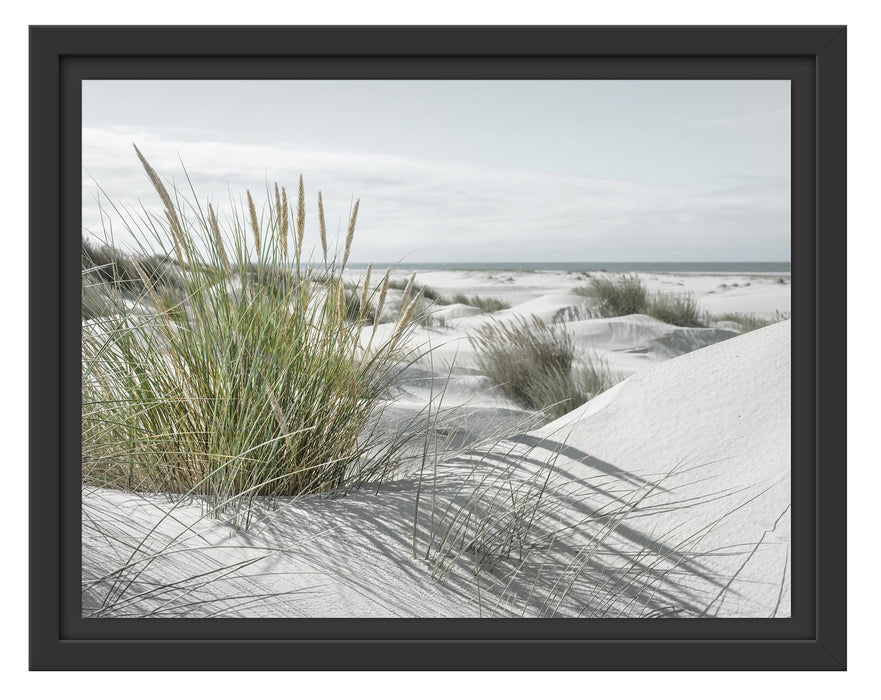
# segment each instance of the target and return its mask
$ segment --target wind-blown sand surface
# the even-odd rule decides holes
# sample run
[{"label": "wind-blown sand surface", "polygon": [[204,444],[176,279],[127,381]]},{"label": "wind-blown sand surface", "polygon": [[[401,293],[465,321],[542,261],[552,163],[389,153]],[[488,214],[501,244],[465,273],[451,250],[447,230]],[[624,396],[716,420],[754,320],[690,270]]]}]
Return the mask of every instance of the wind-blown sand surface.
[{"label": "wind-blown sand surface", "polygon": [[[642,315],[605,319],[588,319],[583,298],[570,292],[581,280],[568,273],[427,272],[416,279],[446,294],[457,292],[502,297],[514,307],[491,315],[494,319],[530,315],[566,324],[580,352],[601,356],[625,381],[552,423],[514,403],[478,371],[467,334],[490,317],[464,305],[444,308],[445,325],[418,329],[412,343],[431,351],[403,376],[391,404],[401,418],[418,414],[430,401],[441,405],[440,428],[453,444],[471,446],[427,469],[337,498],[303,497],[273,508],[258,506],[257,523],[244,533],[204,516],[198,500],[172,506],[168,498],[86,488],[83,492],[83,614],[187,616],[347,617],[594,616],[790,616],[790,324],[787,320],[740,336],[729,328],[681,329]],[[789,279],[776,276],[642,275],[650,290],[693,290],[701,306],[715,314],[736,311],[766,315],[789,310]],[[116,569],[123,572],[112,586],[105,576]]]},{"label": "wind-blown sand surface", "polygon": [[[563,323],[581,355],[599,358],[621,379],[655,364],[738,335],[735,324],[722,321],[708,328],[678,328],[644,315],[596,319],[590,318],[590,300],[571,291],[590,282],[590,277],[568,272],[428,271],[400,270],[396,276],[402,281],[415,271],[417,284],[429,286],[449,298],[458,293],[497,298],[513,306],[488,315],[473,307],[460,304],[435,307],[433,317],[437,321],[429,328],[418,328],[410,343],[422,352],[431,349],[428,357],[418,364],[426,371],[409,373],[401,385],[400,407],[420,411],[431,398],[437,399],[453,367],[443,402],[447,409],[460,404],[463,410],[457,412],[460,432],[470,432],[473,438],[482,434],[481,426],[487,426],[494,436],[499,425],[536,427],[534,415],[508,400],[486,377],[482,377],[468,335],[490,320],[512,321],[535,316],[547,323]],[[790,313],[790,279],[788,275],[644,274],[639,277],[650,292],[693,293],[701,309],[715,315],[737,312],[773,319],[777,313]],[[385,317],[394,319],[402,292],[390,289]],[[394,323],[380,325],[379,338],[393,333]]]}]

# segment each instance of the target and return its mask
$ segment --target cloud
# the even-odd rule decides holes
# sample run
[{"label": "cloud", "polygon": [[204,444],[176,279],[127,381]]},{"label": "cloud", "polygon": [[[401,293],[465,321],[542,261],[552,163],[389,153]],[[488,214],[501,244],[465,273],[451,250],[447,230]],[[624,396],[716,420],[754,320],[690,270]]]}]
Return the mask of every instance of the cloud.
[{"label": "cloud", "polygon": [[787,108],[755,111],[729,116],[706,117],[685,121],[669,128],[688,130],[697,128],[720,129],[733,129],[762,130],[771,133],[775,133],[774,128],[783,129],[788,129],[791,118],[791,110]]},{"label": "cloud", "polygon": [[[322,192],[331,233],[344,227],[353,196],[362,198],[352,260],[394,261],[406,256],[410,261],[707,260],[789,259],[789,178],[730,176],[687,187],[647,181],[557,175],[553,173],[493,168],[461,161],[432,162],[377,153],[329,151],[200,140],[176,141],[147,129],[115,128],[83,128],[83,227],[92,230],[100,226],[95,198],[98,184],[111,199],[158,212],[162,209],[133,152],[134,141],[162,177],[188,189],[182,163],[201,198],[209,197],[222,210],[247,187],[261,200],[269,184],[276,181],[292,190],[302,172],[307,196],[307,247],[316,245],[315,204],[319,188]],[[118,241],[125,242],[125,234],[115,229]]]}]

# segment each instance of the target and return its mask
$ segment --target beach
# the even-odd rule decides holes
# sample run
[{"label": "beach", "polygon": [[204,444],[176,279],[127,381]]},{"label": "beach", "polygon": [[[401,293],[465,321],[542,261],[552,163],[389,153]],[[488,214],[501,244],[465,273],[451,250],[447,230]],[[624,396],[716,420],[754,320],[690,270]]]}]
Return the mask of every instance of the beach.
[{"label": "beach", "polygon": [[[638,272],[638,278],[650,295],[691,295],[701,314],[700,327],[682,327],[643,313],[599,317],[592,298],[582,292],[595,278],[614,275],[589,270],[409,269],[404,265],[389,274],[392,281],[378,319],[361,327],[361,347],[369,348],[393,338],[414,289],[422,289],[421,316],[405,339],[412,358],[384,398],[380,430],[430,426],[429,436],[379,481],[348,487],[344,493],[255,499],[248,529],[209,515],[199,498],[83,486],[83,615],[183,617],[788,617],[790,613],[790,343],[791,275],[787,272]],[[570,339],[574,366],[602,366],[609,388],[552,420],[547,411],[526,405],[486,374],[473,339],[488,324],[517,325],[534,319]],[[349,267],[342,278],[357,291],[366,270]],[[506,308],[485,311],[486,299]],[[123,586],[109,574],[122,571]]]}]

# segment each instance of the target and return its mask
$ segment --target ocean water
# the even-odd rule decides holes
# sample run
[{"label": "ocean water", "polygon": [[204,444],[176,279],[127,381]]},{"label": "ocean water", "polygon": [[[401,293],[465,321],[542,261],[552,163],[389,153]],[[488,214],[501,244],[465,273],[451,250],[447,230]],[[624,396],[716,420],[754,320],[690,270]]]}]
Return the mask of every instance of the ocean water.
[{"label": "ocean water", "polygon": [[[433,262],[429,263],[404,261],[399,263],[373,263],[374,269],[381,269],[387,267],[404,270],[457,270],[480,271],[534,271],[611,272],[676,273],[791,274],[791,262],[601,262],[597,263],[589,262]],[[367,268],[367,263],[349,263],[348,268]]]}]

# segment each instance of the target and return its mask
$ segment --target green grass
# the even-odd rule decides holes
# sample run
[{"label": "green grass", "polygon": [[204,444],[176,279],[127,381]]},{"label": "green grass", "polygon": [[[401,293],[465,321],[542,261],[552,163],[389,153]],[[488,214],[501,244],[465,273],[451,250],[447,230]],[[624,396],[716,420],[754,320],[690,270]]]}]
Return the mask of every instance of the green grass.
[{"label": "green grass", "polygon": [[111,245],[92,242],[83,236],[82,241],[81,268],[90,270],[94,278],[107,284],[134,293],[143,292],[144,286],[141,275],[146,275],[152,285],[164,287],[184,288],[180,271],[174,263],[162,255],[142,256],[134,256],[122,252]]},{"label": "green grass", "polygon": [[613,385],[616,381],[605,364],[593,358],[587,358],[582,365],[575,362],[574,345],[564,326],[556,324],[547,325],[535,316],[528,320],[521,319],[508,323],[499,321],[482,326],[470,340],[476,352],[479,369],[504,390],[510,397],[531,409],[543,410],[550,419],[562,416]]},{"label": "green grass", "polygon": [[463,294],[457,294],[452,297],[452,303],[458,304],[462,304],[478,308],[485,313],[490,313],[510,308],[510,305],[502,300],[494,297],[484,297],[478,296],[469,297]]},{"label": "green grass", "polygon": [[[85,290],[99,277],[115,293],[104,296],[113,314],[84,313],[82,341],[82,445],[84,482],[95,485],[203,496],[215,513],[232,512],[235,523],[247,525],[251,501],[258,496],[275,497],[336,490],[384,476],[394,467],[407,436],[391,437],[373,429],[397,370],[409,362],[401,348],[411,328],[414,304],[402,308],[392,336],[380,342],[374,335],[362,344],[362,327],[370,327],[370,310],[383,305],[389,276],[377,290],[366,283],[357,298],[345,290],[340,279],[354,232],[357,205],[350,219],[343,261],[328,259],[320,282],[300,257],[305,210],[301,185],[296,208],[287,204],[287,193],[277,188],[258,219],[255,207],[232,209],[221,222],[211,203],[200,205],[194,191],[189,206],[181,192],[170,193],[143,157],[142,164],[165,206],[164,219],[135,217],[119,211],[142,250],[132,254],[106,254],[124,264],[86,264],[83,274]],[[162,282],[145,267],[146,259],[171,260],[183,292],[179,301],[167,299]],[[123,292],[134,296],[134,304],[119,304]]]},{"label": "green grass", "polygon": [[675,326],[693,328],[706,326],[706,315],[701,312],[693,294],[675,294],[657,293],[649,298],[642,312],[657,319]]},{"label": "green grass", "polygon": [[573,292],[589,298],[593,301],[593,313],[600,317],[615,317],[633,314],[645,314],[667,323],[681,327],[706,327],[707,316],[701,312],[693,294],[679,294],[658,292],[650,295],[637,274],[591,278],[589,285],[572,289]]},{"label": "green grass", "polygon": [[574,292],[593,299],[598,314],[603,317],[612,317],[643,313],[648,299],[648,292],[636,274],[617,277],[593,277],[588,285],[574,289]]}]

